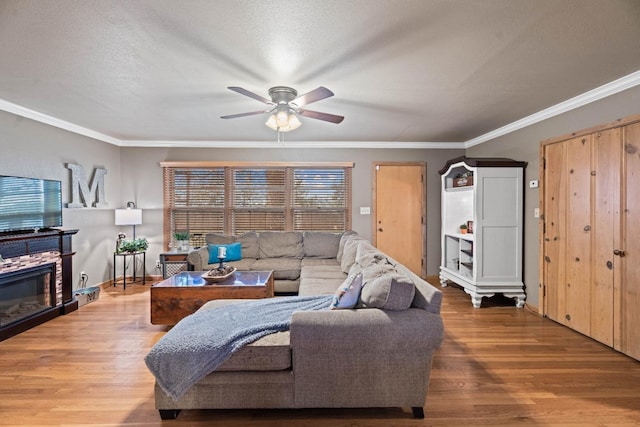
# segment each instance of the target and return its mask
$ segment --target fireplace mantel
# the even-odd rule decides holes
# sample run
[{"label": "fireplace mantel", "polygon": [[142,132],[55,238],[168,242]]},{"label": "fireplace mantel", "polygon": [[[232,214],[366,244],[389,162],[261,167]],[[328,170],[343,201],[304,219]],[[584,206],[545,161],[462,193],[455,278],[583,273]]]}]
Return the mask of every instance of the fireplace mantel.
[{"label": "fireplace mantel", "polygon": [[10,324],[0,329],[0,341],[8,338],[61,315],[77,310],[79,304],[73,297],[72,280],[73,274],[72,257],[75,253],[72,249],[72,236],[76,234],[79,230],[62,230],[55,229],[44,231],[20,234],[10,234],[0,235],[0,254],[2,261],[0,261],[0,275],[3,275],[3,266],[10,264],[12,260],[27,256],[35,258],[43,254],[54,253],[59,260],[58,264],[61,268],[61,295],[54,307],[36,314],[21,321]]}]

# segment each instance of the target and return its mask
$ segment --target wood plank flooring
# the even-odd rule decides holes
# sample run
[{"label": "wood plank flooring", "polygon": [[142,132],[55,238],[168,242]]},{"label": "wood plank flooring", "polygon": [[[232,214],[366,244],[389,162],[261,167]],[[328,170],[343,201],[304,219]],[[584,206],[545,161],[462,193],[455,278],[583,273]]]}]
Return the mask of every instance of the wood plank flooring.
[{"label": "wood plank flooring", "polygon": [[183,411],[177,420],[162,422],[153,406],[153,378],[142,360],[151,347],[165,332],[165,327],[149,324],[149,286],[133,285],[123,291],[122,287],[104,289],[98,301],[0,343],[0,426],[255,426],[330,426],[334,427],[389,426],[596,426],[640,426],[640,363],[577,333],[523,309],[516,309],[511,301],[498,298],[484,301],[482,309],[473,309],[468,296],[457,287],[444,288],[445,341],[435,358],[424,420],[413,420],[410,408],[298,410],[221,410]]}]

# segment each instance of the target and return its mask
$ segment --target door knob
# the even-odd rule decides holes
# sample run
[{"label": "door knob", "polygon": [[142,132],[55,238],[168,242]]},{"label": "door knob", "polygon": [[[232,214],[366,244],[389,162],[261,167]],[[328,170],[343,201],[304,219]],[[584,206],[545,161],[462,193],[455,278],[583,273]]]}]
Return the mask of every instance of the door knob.
[{"label": "door knob", "polygon": [[378,231],[381,232],[384,230],[382,228],[378,228]]},{"label": "door knob", "polygon": [[615,256],[616,255],[622,257],[624,257],[626,255],[624,250],[615,249],[613,252]]}]

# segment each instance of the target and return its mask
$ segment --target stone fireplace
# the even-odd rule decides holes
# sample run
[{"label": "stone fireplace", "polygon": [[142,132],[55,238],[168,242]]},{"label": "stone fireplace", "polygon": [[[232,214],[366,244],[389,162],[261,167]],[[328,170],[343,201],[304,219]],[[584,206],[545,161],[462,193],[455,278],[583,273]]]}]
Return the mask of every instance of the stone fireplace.
[{"label": "stone fireplace", "polygon": [[72,295],[72,261],[71,237],[77,230],[64,231],[54,230],[44,232],[5,236],[0,236],[0,341],[10,337],[58,316],[75,310],[78,306]]}]

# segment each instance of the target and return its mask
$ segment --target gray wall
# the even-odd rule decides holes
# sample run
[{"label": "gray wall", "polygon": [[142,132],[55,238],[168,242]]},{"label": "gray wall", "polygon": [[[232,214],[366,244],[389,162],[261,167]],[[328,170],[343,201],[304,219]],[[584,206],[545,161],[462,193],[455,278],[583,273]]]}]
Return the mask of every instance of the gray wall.
[{"label": "gray wall", "polygon": [[80,271],[86,272],[89,278],[88,283],[93,284],[108,280],[117,229],[114,225],[114,216],[113,207],[121,207],[120,194],[121,183],[120,162],[120,148],[47,125],[0,111],[0,174],[62,180],[63,206],[71,200],[70,172],[66,167],[67,163],[79,164],[84,168],[87,179],[91,180],[95,168],[99,167],[108,170],[105,179],[105,193],[109,208],[83,208],[75,209],[63,208],[63,223],[65,229],[79,229],[78,233],[73,240],[73,248],[76,252],[74,259],[73,284],[76,289],[80,283]]},{"label": "gray wall", "polygon": [[540,178],[539,161],[540,141],[609,122],[624,117],[640,113],[640,87],[636,87],[544,121],[520,130],[473,147],[467,149],[467,157],[505,157],[528,162],[525,172],[527,187],[525,191],[525,239],[524,262],[524,277],[527,294],[527,303],[535,307],[539,307],[539,276],[538,272],[539,252],[539,228],[538,221],[534,216],[534,208],[539,206],[539,189],[528,189],[528,181]]}]

